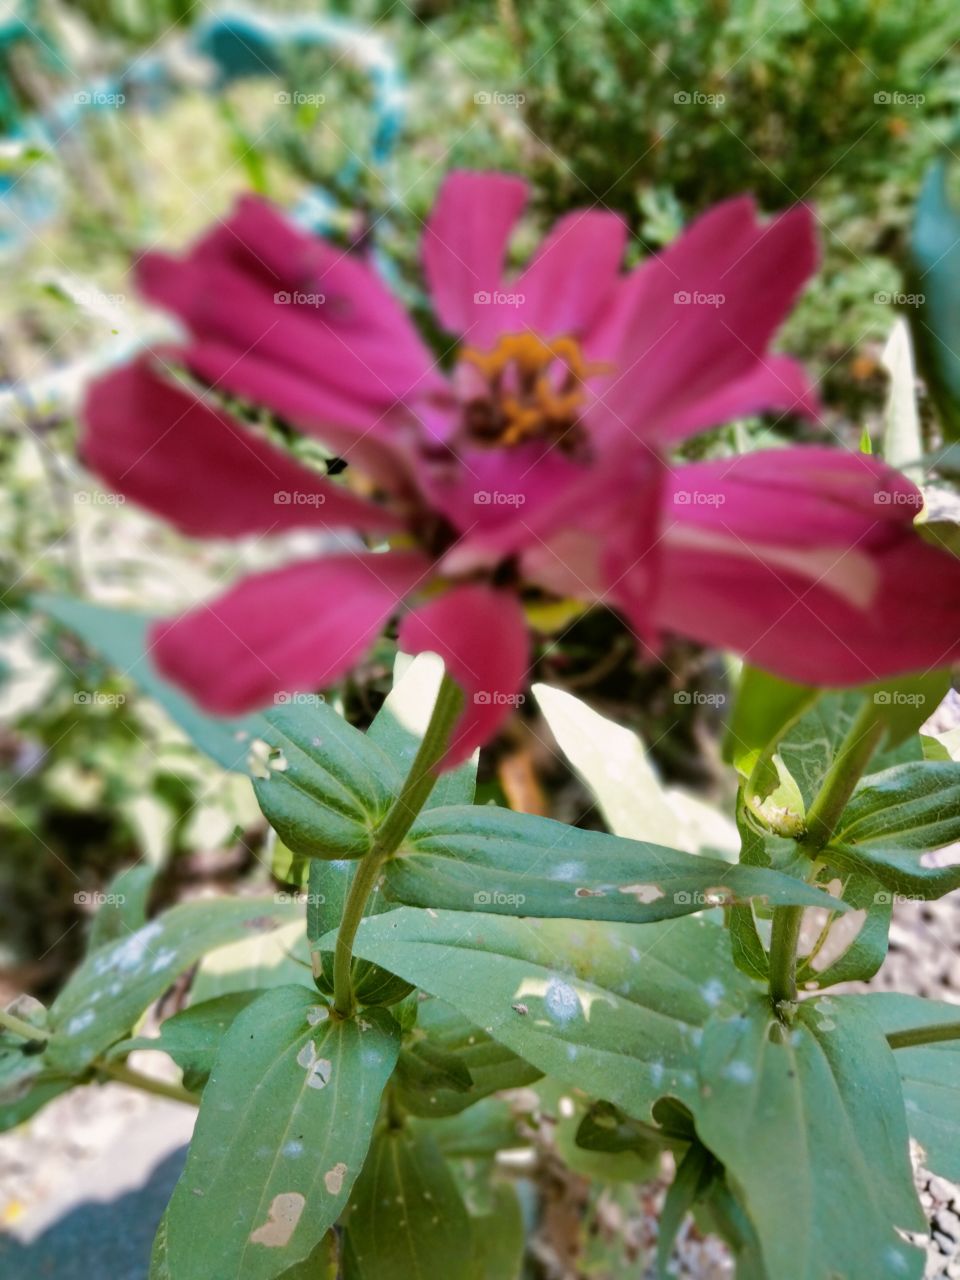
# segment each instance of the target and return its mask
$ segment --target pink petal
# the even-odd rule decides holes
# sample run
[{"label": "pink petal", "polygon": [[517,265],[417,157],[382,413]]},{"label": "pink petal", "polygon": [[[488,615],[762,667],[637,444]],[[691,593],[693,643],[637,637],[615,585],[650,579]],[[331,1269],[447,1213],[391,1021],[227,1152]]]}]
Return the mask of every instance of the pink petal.
[{"label": "pink petal", "polygon": [[[796,681],[837,686],[870,682],[889,676],[948,664],[960,655],[960,561],[922,541],[912,525],[922,498],[909,481],[874,459],[827,449],[801,447],[747,455],[728,462],[694,464],[677,469],[663,519],[659,588],[652,609],[657,627],[741,653],[752,663]],[[650,625],[650,602],[633,600],[626,580],[616,593],[634,624]]]},{"label": "pink petal", "polygon": [[743,197],[722,203],[693,223],[664,253],[639,267],[619,288],[617,298],[589,340],[589,355],[614,361],[616,370],[591,408],[591,421],[602,436],[633,435],[649,440],[673,441],[685,430],[698,429],[712,398],[721,413],[740,405],[730,386],[739,382],[747,393],[743,403],[755,410],[766,407],[769,394],[774,408],[793,401],[811,407],[805,393],[780,364],[768,365],[765,379],[756,368],[767,357],[767,346],[815,268],[817,259],[812,213],[801,205],[766,223],[758,223],[752,201]]},{"label": "pink petal", "polygon": [[626,224],[619,216],[605,211],[581,210],[569,214],[559,220],[542,243],[531,262],[507,289],[525,299],[518,307],[514,328],[525,327],[547,338],[565,335],[581,336],[588,331],[617,287],[627,236]]},{"label": "pink petal", "polygon": [[660,433],[660,440],[675,442],[704,430],[730,421],[736,418],[767,412],[797,415],[816,421],[821,421],[822,406],[803,369],[796,361],[786,356],[769,355],[757,362],[746,375],[721,387],[680,413]]},{"label": "pink petal", "polygon": [[279,692],[310,691],[341,679],[372,645],[387,620],[428,571],[430,562],[416,552],[331,555],[248,577],[220,597],[177,618],[154,626],[151,637],[156,663],[162,674],[183,688],[205,709],[216,714],[234,715],[267,705]]},{"label": "pink petal", "polygon": [[473,345],[484,346],[497,336],[499,328],[492,299],[502,286],[506,250],[509,236],[525,205],[528,187],[521,179],[504,174],[460,171],[447,176],[441,187],[427,225],[422,247],[424,270],[437,315],[445,328],[462,336]]},{"label": "pink petal", "polygon": [[311,526],[387,530],[400,527],[397,517],[307,469],[189,389],[163,376],[153,357],[147,355],[98,379],[89,389],[84,414],[86,429],[81,446],[83,458],[110,486],[194,536],[233,536]]},{"label": "pink petal", "polygon": [[520,693],[528,673],[529,647],[526,622],[519,601],[513,595],[478,583],[456,587],[404,617],[397,640],[402,651],[415,654],[427,651],[438,654],[464,692],[465,702],[441,768],[451,769],[470,757],[474,750],[490,740],[523,697]]},{"label": "pink petal", "polygon": [[403,310],[375,274],[359,257],[298,230],[264,201],[248,197],[239,202],[232,216],[203,238],[182,259],[156,253],[147,254],[138,265],[139,284],[150,299],[180,316],[198,345],[198,359],[215,361],[218,386],[243,395],[255,379],[259,397],[267,406],[285,414],[295,407],[298,422],[307,428],[372,424],[388,407],[443,386],[432,370],[433,360]]}]

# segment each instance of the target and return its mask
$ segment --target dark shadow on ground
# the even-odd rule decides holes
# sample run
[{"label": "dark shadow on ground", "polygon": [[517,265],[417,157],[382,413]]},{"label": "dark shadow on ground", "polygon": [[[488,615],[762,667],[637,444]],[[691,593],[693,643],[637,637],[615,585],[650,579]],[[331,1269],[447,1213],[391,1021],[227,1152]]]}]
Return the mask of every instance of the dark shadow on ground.
[{"label": "dark shadow on ground", "polygon": [[28,1245],[0,1232],[0,1277],[9,1280],[147,1280],[152,1242],[161,1216],[184,1165],[186,1151],[185,1147],[174,1152],[157,1165],[144,1185],[109,1202],[88,1201],[72,1209]]}]

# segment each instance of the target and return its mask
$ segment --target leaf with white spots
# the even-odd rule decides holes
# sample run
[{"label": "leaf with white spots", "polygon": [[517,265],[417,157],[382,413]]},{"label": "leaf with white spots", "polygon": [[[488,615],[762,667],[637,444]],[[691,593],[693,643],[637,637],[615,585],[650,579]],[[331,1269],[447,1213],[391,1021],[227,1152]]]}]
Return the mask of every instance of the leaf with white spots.
[{"label": "leaf with white spots", "polygon": [[473,1280],[475,1264],[469,1245],[471,1224],[455,1180],[432,1135],[420,1127],[394,1128],[386,1125],[376,1134],[362,1173],[355,1186],[345,1218],[344,1280],[411,1280],[415,1277],[430,1277],[439,1280]]},{"label": "leaf with white spots", "polygon": [[766,867],[736,865],[641,841],[629,840],[494,806],[450,806],[422,813],[397,854],[387,862],[384,885],[387,896],[408,905],[511,915],[600,920],[640,924],[687,915],[711,906],[736,904],[758,899],[769,905],[811,905],[845,912],[847,906],[800,879]]},{"label": "leaf with white spots", "polygon": [[533,1066],[567,1084],[614,1103],[639,1120],[649,1120],[653,1101],[667,1093],[686,1101],[695,1091],[695,1066],[701,1029],[714,1010],[730,1011],[743,1006],[752,987],[732,965],[726,932],[702,918],[639,926],[484,916],[453,912],[401,909],[363,922],[357,936],[356,953],[385,966],[447,1002]]},{"label": "leaf with white spots", "polygon": [[307,987],[288,986],[268,991],[238,1015],[223,1038],[206,1088],[186,1166],[169,1205],[166,1223],[166,1246],[171,1274],[183,1280],[272,1280],[307,1259],[342,1212],[367,1152],[384,1087],[396,1063],[399,1041],[397,1024],[383,1009],[368,1010],[355,1020],[334,1020]]},{"label": "leaf with white spots", "polygon": [[913,1184],[903,1100],[894,1058],[878,1025],[850,999],[823,997],[802,1004],[794,1027],[784,1027],[773,1013],[768,999],[758,993],[744,1013],[714,1017],[705,1030],[700,1061],[700,1088],[692,1103],[698,1136],[725,1167],[728,1181],[756,1230],[767,1274],[780,1280],[820,1280],[834,1276],[850,1280],[919,1280],[924,1268],[923,1254],[905,1241],[897,1231],[924,1231],[925,1223]]},{"label": "leaf with white spots", "polygon": [[212,948],[274,930],[291,921],[299,912],[299,906],[261,899],[218,898],[182,904],[157,917],[139,929],[92,952],[76,970],[50,1009],[49,1028],[55,1033],[44,1055],[48,1063],[60,1070],[78,1074],[105,1049],[128,1034],[147,1007],[169,987],[176,977]]}]

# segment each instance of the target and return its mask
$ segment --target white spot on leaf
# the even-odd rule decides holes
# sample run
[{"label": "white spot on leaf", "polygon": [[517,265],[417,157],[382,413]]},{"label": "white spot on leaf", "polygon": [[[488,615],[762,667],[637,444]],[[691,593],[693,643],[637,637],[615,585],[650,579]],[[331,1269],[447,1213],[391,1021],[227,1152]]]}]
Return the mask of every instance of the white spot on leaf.
[{"label": "white spot on leaf", "polygon": [[261,1244],[267,1247],[276,1248],[286,1246],[290,1240],[302,1215],[306,1202],[302,1193],[290,1192],[275,1196],[269,1208],[267,1222],[252,1232],[249,1238],[251,1243]]},{"label": "white spot on leaf", "polygon": [[313,1041],[309,1040],[303,1046],[297,1056],[297,1063],[307,1071],[307,1084],[309,1088],[322,1089],[328,1084],[332,1073],[332,1064],[330,1060],[318,1057],[316,1047]]}]

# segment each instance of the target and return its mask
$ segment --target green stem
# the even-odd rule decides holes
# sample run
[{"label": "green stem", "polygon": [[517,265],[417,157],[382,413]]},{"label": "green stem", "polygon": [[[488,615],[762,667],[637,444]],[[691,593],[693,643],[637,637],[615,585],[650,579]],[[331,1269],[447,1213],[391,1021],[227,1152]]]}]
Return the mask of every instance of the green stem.
[{"label": "green stem", "polygon": [[790,906],[774,909],[773,915],[769,961],[769,986],[771,999],[775,1005],[793,1002],[797,998],[796,975],[797,962],[796,957],[803,917],[803,906]]},{"label": "green stem", "polygon": [[52,1039],[52,1033],[42,1028],[37,1027],[5,1011],[0,1010],[0,1026],[29,1042],[44,1042]]},{"label": "green stem", "polygon": [[384,862],[397,850],[421,810],[436,782],[435,768],[445,753],[453,726],[462,706],[462,694],[457,684],[445,673],[422,742],[401,789],[374,836],[371,848],[358,865],[344,907],[334,952],[334,1012],[341,1017],[349,1017],[354,1007],[351,971],[354,941],[370,894],[375,886]]},{"label": "green stem", "polygon": [[[829,841],[856,786],[884,733],[884,724],[877,716],[872,702],[865,702],[846,735],[806,815],[804,835],[799,842],[801,850],[814,860]],[[797,951],[804,909],[798,905],[774,909],[770,953],[770,995],[775,1005],[796,1001]]]},{"label": "green stem", "polygon": [[117,1081],[151,1094],[196,1106],[200,1105],[200,1097],[186,1090],[183,1086],[158,1080],[143,1074],[129,1067],[124,1062],[97,1062],[96,1069]]},{"label": "green stem", "polygon": [[872,702],[867,702],[863,706],[843,741],[831,766],[806,816],[804,837],[801,843],[806,852],[814,856],[828,843],[853,792],[883,735],[885,725],[876,715]]},{"label": "green stem", "polygon": [[960,1022],[952,1022],[931,1025],[903,1030],[890,1033],[886,1037],[891,1049],[897,1049],[954,1040],[960,1040]]}]

